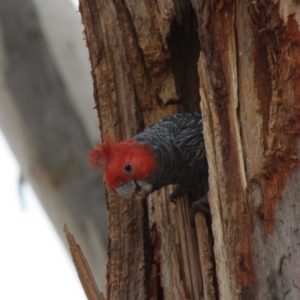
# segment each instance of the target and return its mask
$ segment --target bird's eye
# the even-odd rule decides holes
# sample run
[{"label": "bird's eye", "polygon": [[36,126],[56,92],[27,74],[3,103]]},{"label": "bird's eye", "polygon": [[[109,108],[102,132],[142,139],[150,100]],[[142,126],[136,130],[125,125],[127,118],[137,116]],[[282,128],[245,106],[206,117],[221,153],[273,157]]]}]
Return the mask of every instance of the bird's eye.
[{"label": "bird's eye", "polygon": [[130,172],[132,170],[132,166],[130,164],[126,164],[124,167],[124,169],[126,172]]}]

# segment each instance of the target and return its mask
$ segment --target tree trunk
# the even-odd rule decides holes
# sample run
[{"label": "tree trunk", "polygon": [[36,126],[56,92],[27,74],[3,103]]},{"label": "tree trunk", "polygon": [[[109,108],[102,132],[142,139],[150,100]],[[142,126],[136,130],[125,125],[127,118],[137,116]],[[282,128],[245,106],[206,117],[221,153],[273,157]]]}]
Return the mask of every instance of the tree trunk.
[{"label": "tree trunk", "polygon": [[299,230],[297,223],[300,206],[297,196],[299,189],[298,147],[300,98],[299,71],[300,40],[299,27],[299,5],[292,1],[218,1],[164,1],[160,2],[131,0],[80,0],[80,7],[90,54],[94,84],[95,98],[103,134],[112,136],[118,140],[128,138],[165,115],[185,111],[198,111],[200,98],[204,124],[204,132],[209,168],[209,199],[212,216],[213,260],[210,250],[210,238],[203,218],[196,216],[196,230],[189,228],[187,220],[190,206],[186,198],[173,205],[168,199],[170,187],[152,194],[145,202],[133,202],[119,199],[108,192],[109,232],[107,276],[107,299],[201,299],[203,294],[205,299],[299,299]]}]

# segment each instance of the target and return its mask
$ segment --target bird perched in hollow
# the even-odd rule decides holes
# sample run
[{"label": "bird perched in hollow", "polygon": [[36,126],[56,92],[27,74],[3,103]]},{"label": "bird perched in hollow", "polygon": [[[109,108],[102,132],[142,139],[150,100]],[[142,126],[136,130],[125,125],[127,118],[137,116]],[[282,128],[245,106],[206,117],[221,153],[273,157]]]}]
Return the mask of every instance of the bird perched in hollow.
[{"label": "bird perched in hollow", "polygon": [[127,140],[117,143],[113,142],[106,138],[102,144],[97,144],[94,149],[90,151],[89,156],[90,163],[95,167],[99,167],[104,169],[104,176],[106,184],[109,189],[125,199],[144,199],[152,192],[170,184],[178,185],[171,195],[173,201],[180,193],[188,191],[194,194],[203,189],[203,185],[207,184],[208,170],[203,135],[203,127],[201,114],[195,113],[184,113],[168,116],[163,118],[142,132]]}]

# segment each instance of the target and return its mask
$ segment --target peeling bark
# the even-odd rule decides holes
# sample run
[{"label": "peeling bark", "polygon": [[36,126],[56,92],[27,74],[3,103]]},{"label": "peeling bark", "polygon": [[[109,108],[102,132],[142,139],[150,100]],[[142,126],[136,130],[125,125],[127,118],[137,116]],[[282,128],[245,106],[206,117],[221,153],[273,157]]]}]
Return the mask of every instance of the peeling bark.
[{"label": "peeling bark", "polygon": [[298,265],[300,251],[293,246],[296,242],[297,223],[295,216],[298,205],[295,182],[299,172],[297,166],[298,156],[299,112],[298,108],[299,90],[299,16],[297,19],[297,5],[290,1],[277,1],[273,2],[257,1],[251,4],[247,1],[215,3],[210,3],[203,1],[199,15],[199,33],[202,50],[199,62],[199,72],[201,80],[201,104],[206,126],[205,133],[210,172],[210,201],[213,218],[214,249],[217,269],[218,285],[221,299],[283,299],[287,294],[290,300],[299,298],[298,291],[292,284],[299,277],[288,267],[282,272],[281,261],[289,256],[289,263]]},{"label": "peeling bark", "polygon": [[[184,1],[159,3],[144,1],[101,1],[81,0],[80,6],[90,57],[94,82],[95,99],[103,135],[109,135],[118,140],[127,138],[166,115],[186,111],[199,111],[199,81],[197,71],[197,62],[199,54],[199,44],[196,28],[196,19],[190,3]],[[160,299],[164,297],[178,299],[200,299],[202,291],[200,262],[195,231],[189,228],[188,216],[190,204],[185,200],[180,201],[175,207],[168,199],[169,194],[162,190],[150,196],[147,203],[124,201],[108,193],[107,197],[109,218],[107,281],[107,299]]]}]

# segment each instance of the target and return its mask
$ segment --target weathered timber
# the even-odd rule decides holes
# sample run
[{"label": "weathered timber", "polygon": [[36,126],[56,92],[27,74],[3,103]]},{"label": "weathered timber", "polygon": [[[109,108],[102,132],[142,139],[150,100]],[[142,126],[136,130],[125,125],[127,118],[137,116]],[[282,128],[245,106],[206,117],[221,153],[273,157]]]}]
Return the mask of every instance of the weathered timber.
[{"label": "weathered timber", "polygon": [[195,1],[194,6],[198,10],[199,34],[202,49],[199,62],[199,75],[201,79],[201,105],[204,118],[205,136],[210,172],[210,202],[213,220],[214,250],[220,299],[299,299],[298,285],[300,248],[296,246],[299,236],[299,205],[297,181],[300,173],[297,162],[299,158],[299,70],[300,39],[299,26],[299,5],[292,1],[274,1],[268,3],[264,1],[231,1],[221,2]]},{"label": "weathered timber", "polygon": [[183,201],[173,204],[167,201],[168,189],[156,193],[143,203],[121,201],[108,194],[109,223],[109,257],[107,277],[107,299],[199,299],[203,294],[206,299],[299,299],[299,293],[299,219],[298,182],[300,174],[298,166],[299,152],[299,42],[299,4],[292,1],[212,1],[164,1],[157,3],[150,1],[102,1],[81,0],[81,9],[93,71],[95,97],[103,133],[118,139],[127,138],[164,115],[180,111],[197,110],[200,89],[202,114],[204,119],[204,133],[209,165],[209,199],[212,215],[213,253],[208,234],[200,230],[204,223],[197,215],[196,232],[189,228],[187,220],[190,205]]},{"label": "weathered timber", "polygon": [[[199,111],[199,81],[197,69],[197,63],[199,55],[199,43],[196,28],[196,19],[190,3],[185,1],[159,3],[143,1],[80,0],[80,6],[92,67],[92,74],[94,81],[94,94],[103,136],[107,134],[118,141],[132,136],[143,128],[153,123],[163,116],[184,111]],[[107,277],[107,299],[116,299],[200,299],[202,291],[200,260],[195,230],[190,228],[188,220],[190,204],[185,200],[179,201],[176,206],[169,201],[167,192],[163,190],[152,195],[147,202],[133,202],[120,199],[108,192],[107,196],[108,214],[108,254]]]}]

